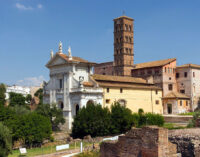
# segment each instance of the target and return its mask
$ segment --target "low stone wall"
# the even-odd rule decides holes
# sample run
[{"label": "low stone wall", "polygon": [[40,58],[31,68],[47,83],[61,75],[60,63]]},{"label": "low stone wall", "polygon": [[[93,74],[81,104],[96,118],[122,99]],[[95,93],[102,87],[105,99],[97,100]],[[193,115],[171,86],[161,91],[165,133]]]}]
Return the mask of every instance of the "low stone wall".
[{"label": "low stone wall", "polygon": [[174,115],[164,115],[164,119],[166,123],[189,123],[190,120],[192,120],[193,116],[188,116]]},{"label": "low stone wall", "polygon": [[119,136],[119,137],[118,141],[111,141],[103,142],[100,147],[100,157],[173,157],[177,156],[176,151],[177,153],[176,146],[176,145],[169,142],[168,141],[168,130],[166,129],[153,126],[148,126],[150,127],[139,128],[135,128],[131,129],[128,133],[123,136]]},{"label": "low stone wall", "polygon": [[191,128],[193,129],[188,129],[170,130],[169,133],[169,141],[177,145],[177,152],[180,153],[181,153],[182,157],[200,157],[200,128]]}]

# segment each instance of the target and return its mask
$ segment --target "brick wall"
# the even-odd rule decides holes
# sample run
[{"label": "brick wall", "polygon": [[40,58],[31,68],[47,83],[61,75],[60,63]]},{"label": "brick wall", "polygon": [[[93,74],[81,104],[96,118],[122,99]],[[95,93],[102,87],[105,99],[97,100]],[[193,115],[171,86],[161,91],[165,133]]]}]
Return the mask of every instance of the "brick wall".
[{"label": "brick wall", "polygon": [[125,136],[120,136],[118,141],[111,141],[101,143],[100,152],[101,153],[100,157],[169,157],[176,156],[176,145],[172,144],[173,143],[168,142],[168,130],[166,129],[153,126],[149,127],[139,128],[134,128],[129,131]]}]

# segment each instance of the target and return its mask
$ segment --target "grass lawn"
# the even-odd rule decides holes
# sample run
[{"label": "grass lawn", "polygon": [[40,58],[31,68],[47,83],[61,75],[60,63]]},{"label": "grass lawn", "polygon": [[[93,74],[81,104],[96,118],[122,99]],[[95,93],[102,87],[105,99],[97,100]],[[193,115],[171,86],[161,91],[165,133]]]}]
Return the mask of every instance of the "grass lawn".
[{"label": "grass lawn", "polygon": [[178,115],[187,115],[185,116],[189,115],[193,116],[195,112],[190,112],[186,113],[182,113]]},{"label": "grass lawn", "polygon": [[163,127],[170,130],[177,129],[181,129],[188,128],[183,126],[178,126],[172,123],[165,123]]},{"label": "grass lawn", "polygon": [[[54,146],[49,146],[38,148],[27,149],[27,153],[26,156],[31,157],[38,155],[41,155],[55,153],[56,151],[56,145],[52,145]],[[12,154],[7,157],[18,157],[20,154],[19,150],[13,150]],[[74,149],[75,147],[75,143],[71,144],[70,145],[70,149]],[[76,144],[76,148],[80,148],[80,142],[77,142]],[[84,146],[90,145],[90,143],[83,143],[83,147]],[[62,151],[64,151],[63,149]]]}]

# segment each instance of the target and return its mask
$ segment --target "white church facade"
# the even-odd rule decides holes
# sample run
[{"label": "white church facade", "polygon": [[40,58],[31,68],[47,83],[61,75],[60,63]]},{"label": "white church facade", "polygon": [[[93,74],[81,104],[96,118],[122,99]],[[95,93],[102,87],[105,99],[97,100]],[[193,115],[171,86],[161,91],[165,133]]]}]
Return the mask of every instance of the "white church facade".
[{"label": "white church facade", "polygon": [[88,61],[78,57],[72,57],[71,48],[68,49],[68,55],[64,54],[62,50],[62,42],[59,45],[59,50],[55,55],[51,50],[51,57],[50,61],[46,65],[50,72],[50,81],[44,84],[44,96],[43,100],[45,104],[46,103],[53,104],[53,103],[57,104],[59,108],[63,109],[63,114],[66,120],[65,129],[70,130],[72,127],[73,117],[77,114],[78,110],[84,106],[91,101],[97,104],[103,104],[103,89],[98,87],[98,85],[94,86],[91,86],[91,82],[95,82],[90,75],[92,74],[92,68],[95,63],[89,62]]}]

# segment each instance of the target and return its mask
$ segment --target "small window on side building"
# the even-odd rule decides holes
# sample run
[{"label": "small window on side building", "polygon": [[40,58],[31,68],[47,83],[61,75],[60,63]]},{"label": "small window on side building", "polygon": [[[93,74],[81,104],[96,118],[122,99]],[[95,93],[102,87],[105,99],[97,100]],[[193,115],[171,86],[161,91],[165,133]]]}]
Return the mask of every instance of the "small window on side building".
[{"label": "small window on side building", "polygon": [[156,95],[158,95],[158,90],[155,91]]},{"label": "small window on side building", "polygon": [[110,99],[106,99],[106,104],[109,104],[110,103]]},{"label": "small window on side building", "polygon": [[159,100],[156,100],[156,104],[158,105],[159,104]]},{"label": "small window on side building", "polygon": [[110,89],[108,87],[107,89],[107,93],[109,93]]},{"label": "small window on side building", "polygon": [[186,79],[187,75],[187,72],[184,72],[184,76]]},{"label": "small window on side building", "polygon": [[182,100],[180,100],[180,106],[182,106]]},{"label": "small window on side building", "polygon": [[195,77],[195,72],[193,72],[193,77]]},{"label": "small window on side building", "polygon": [[120,88],[120,93],[123,93],[123,88]]}]

